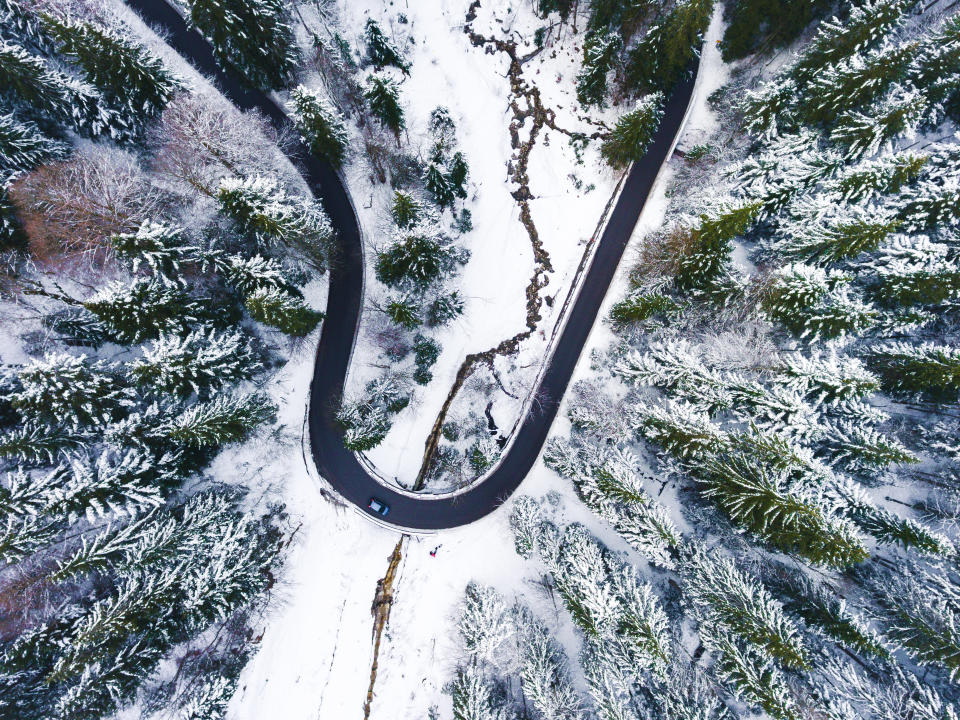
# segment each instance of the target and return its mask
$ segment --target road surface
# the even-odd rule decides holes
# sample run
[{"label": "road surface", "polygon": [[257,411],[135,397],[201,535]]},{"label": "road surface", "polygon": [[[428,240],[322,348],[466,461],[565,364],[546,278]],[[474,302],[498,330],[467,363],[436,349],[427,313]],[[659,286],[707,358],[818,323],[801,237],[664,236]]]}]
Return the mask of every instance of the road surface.
[{"label": "road surface", "polygon": [[[584,277],[536,392],[540,400],[527,411],[500,462],[484,480],[453,496],[411,495],[386,486],[368,473],[355,455],[343,446],[343,431],[334,418],[343,392],[363,303],[363,252],[358,220],[341,177],[327,161],[315,156],[293,158],[315,195],[320,198],[338,234],[337,255],[331,259],[328,303],[317,350],[309,404],[310,447],[319,473],[347,501],[366,511],[367,502],[374,496],[389,505],[389,514],[378,521],[406,530],[425,531],[450,528],[474,522],[495,510],[516,490],[536,462],[610,284],[659,171],[684,120],[695,82],[693,74],[676,87],[665,108],[660,128],[644,158],[632,166]],[[195,31],[188,29],[181,15],[163,0],[125,0],[147,23],[164,28],[167,42],[205,76],[210,77],[228,99],[243,110],[257,109],[280,130],[291,126],[288,117],[267,94],[247,87],[219,68],[208,43]]]}]

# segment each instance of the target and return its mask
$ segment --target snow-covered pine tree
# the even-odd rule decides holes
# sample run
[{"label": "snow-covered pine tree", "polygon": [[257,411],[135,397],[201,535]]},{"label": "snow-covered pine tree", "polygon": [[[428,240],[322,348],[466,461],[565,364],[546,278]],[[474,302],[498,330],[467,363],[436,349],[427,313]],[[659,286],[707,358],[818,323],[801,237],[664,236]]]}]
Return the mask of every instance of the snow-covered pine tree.
[{"label": "snow-covered pine tree", "polygon": [[462,152],[456,151],[452,156],[447,164],[447,180],[448,184],[455,196],[461,199],[466,199],[468,195],[466,187],[466,183],[469,175],[469,166]]},{"label": "snow-covered pine tree", "polygon": [[390,422],[387,412],[380,404],[359,401],[345,402],[337,413],[337,419],[344,429],[344,444],[347,449],[356,452],[363,452],[379,445],[385,437],[390,427]]},{"label": "snow-covered pine tree", "polygon": [[590,647],[581,653],[580,663],[583,668],[589,694],[598,717],[602,720],[639,720],[642,716],[636,706],[632,691],[635,687],[626,670],[620,665],[620,658],[612,657],[601,648]]},{"label": "snow-covered pine tree", "polygon": [[452,697],[454,720],[505,720],[506,716],[502,707],[502,701],[488,681],[484,679],[479,670],[471,665],[464,668],[458,668],[454,679],[445,689]]},{"label": "snow-covered pine tree", "polygon": [[875,345],[869,351],[868,362],[880,376],[886,389],[923,393],[938,397],[955,398],[960,386],[960,349],[949,345],[940,345],[927,342],[916,345],[900,341]]},{"label": "snow-covered pine tree", "polygon": [[691,62],[699,53],[703,35],[709,23],[713,8],[713,0],[680,0],[649,28],[645,36],[629,53],[625,72],[628,83],[642,92],[669,91],[687,70]]},{"label": "snow-covered pine tree", "polygon": [[172,281],[167,279],[137,277],[128,283],[119,280],[108,284],[83,303],[83,307],[96,316],[113,341],[126,344],[141,342],[167,332],[181,332],[189,325],[200,321],[205,313],[200,305]]},{"label": "snow-covered pine tree", "polygon": [[794,622],[783,610],[781,606],[758,580],[737,569],[732,559],[707,552],[703,547],[692,547],[680,568],[685,592],[700,622],[701,630],[733,633],[762,655],[788,668],[805,668],[809,666],[809,653]]},{"label": "snow-covered pine tree", "polygon": [[[416,370],[414,376],[414,380],[421,384],[426,384],[429,380],[430,375],[429,370],[437,361],[440,355],[442,349],[439,343],[434,339],[418,333],[414,338],[414,343],[413,347]],[[426,374],[427,378],[427,382],[420,382],[417,377],[417,373]]]},{"label": "snow-covered pine tree", "polygon": [[779,237],[771,246],[771,250],[780,257],[792,261],[803,261],[821,266],[853,258],[862,253],[876,250],[902,224],[891,211],[863,205],[846,205],[831,196],[819,195],[811,199],[802,201],[792,209],[794,218],[781,223]]},{"label": "snow-covered pine tree", "polygon": [[266,258],[259,254],[249,257],[235,254],[216,259],[217,266],[229,285],[235,289],[240,295],[245,297],[259,289],[291,288],[284,277],[280,262],[273,258]]},{"label": "snow-covered pine tree", "polygon": [[918,305],[923,304],[936,305],[960,298],[960,263],[950,256],[950,249],[942,243],[932,243],[923,235],[908,237],[897,237],[883,249],[882,254],[865,265],[864,269],[873,271],[877,275],[870,286],[870,292],[879,302],[889,307]]},{"label": "snow-covered pine tree", "polygon": [[895,194],[918,178],[929,159],[929,156],[906,151],[883,155],[878,158],[844,168],[835,181],[836,190],[845,201],[854,203],[869,201],[880,195]]},{"label": "snow-covered pine tree", "polygon": [[323,318],[324,314],[309,307],[301,297],[282,287],[258,287],[246,297],[245,306],[253,319],[276,328],[289,335],[301,337],[312,331]]},{"label": "snow-covered pine tree", "polygon": [[[56,492],[65,475],[62,466],[49,471],[28,474],[22,469],[18,469],[14,472],[7,473],[4,481],[0,483],[0,517],[8,527],[8,533],[16,521],[47,515],[56,498]],[[43,524],[56,525],[58,518],[43,517]]]},{"label": "snow-covered pine tree", "polygon": [[0,97],[32,118],[66,124],[78,132],[95,135],[114,129],[123,130],[123,124],[103,106],[100,96],[93,88],[77,81],[50,67],[44,59],[30,53],[18,45],[3,40],[0,48]]},{"label": "snow-covered pine tree", "polygon": [[161,568],[171,559],[188,550],[199,542],[214,542],[228,528],[239,520],[236,505],[237,497],[234,492],[222,491],[208,491],[193,496],[175,510],[162,510],[151,514],[138,523],[129,541],[121,544],[120,550],[104,559],[120,575],[134,574],[145,569]]},{"label": "snow-covered pine tree", "polygon": [[540,505],[530,496],[524,495],[516,498],[510,517],[510,526],[514,537],[516,553],[525,559],[529,559],[537,549],[537,542],[540,526],[543,521]]},{"label": "snow-covered pine tree", "polygon": [[680,401],[668,401],[664,406],[639,405],[637,409],[637,429],[648,440],[658,445],[678,459],[702,460],[711,455],[728,447],[728,438],[726,433],[717,425],[711,421],[709,415],[701,408],[682,400]]},{"label": "snow-covered pine tree", "polygon": [[[0,561],[7,565],[19,562],[47,546],[57,536],[58,525],[47,518],[36,515],[28,515],[19,517],[7,516],[0,519]],[[12,703],[5,697],[8,708]],[[42,712],[43,704],[41,700],[39,704]],[[5,673],[7,679],[11,674]]]},{"label": "snow-covered pine tree", "polygon": [[99,91],[103,99],[123,117],[125,126],[138,130],[148,121],[161,113],[181,86],[180,81],[165,68],[161,60],[147,49],[116,30],[98,26],[88,22],[60,18],[44,13],[42,20],[45,31],[56,40],[58,51],[73,61],[82,71],[87,82]]},{"label": "snow-covered pine tree", "polygon": [[674,281],[676,287],[682,291],[701,290],[712,287],[724,273],[733,247],[731,241],[748,230],[762,209],[759,202],[741,204],[723,207],[711,214],[701,214],[699,228],[689,230],[689,239],[677,260]]},{"label": "snow-covered pine tree", "polygon": [[930,104],[926,97],[911,85],[895,84],[885,97],[871,105],[864,111],[855,110],[844,113],[838,117],[835,128],[830,135],[830,139],[844,148],[849,158],[872,156],[882,147],[901,137],[912,137],[930,111]]},{"label": "snow-covered pine tree", "polygon": [[367,78],[366,89],[363,94],[369,104],[371,112],[381,125],[391,130],[399,143],[400,132],[406,128],[405,114],[399,103],[399,92],[396,82],[391,78],[385,75],[372,74]]},{"label": "snow-covered pine tree", "polygon": [[222,212],[254,239],[261,247],[269,249],[277,245],[284,245],[302,250],[315,264],[322,265],[327,243],[332,239],[333,231],[329,219],[321,207],[314,200],[289,196],[276,179],[271,177],[253,176],[246,178],[226,178],[221,181],[217,194],[217,201]]},{"label": "snow-covered pine tree", "polygon": [[792,75],[801,80],[807,80],[819,73],[826,67],[869,47],[888,35],[888,33],[902,23],[906,12],[914,0],[868,0],[852,7],[845,18],[834,17],[821,23],[812,41],[804,48],[799,57],[790,69]]},{"label": "snow-covered pine tree", "polygon": [[452,268],[456,258],[447,238],[428,225],[423,224],[398,234],[392,244],[377,254],[376,273],[379,280],[388,286],[419,291],[423,291]]},{"label": "snow-covered pine tree", "polygon": [[495,463],[499,455],[499,448],[493,437],[483,434],[467,449],[466,454],[467,461],[475,477],[479,477],[488,471]]},{"label": "snow-covered pine tree", "polygon": [[777,431],[781,436],[807,439],[819,437],[820,432],[817,425],[819,419],[817,409],[805,400],[799,392],[779,384],[766,385],[756,380],[746,379],[732,373],[728,380],[728,386],[733,402],[734,417],[761,430]]},{"label": "snow-covered pine tree", "polygon": [[932,126],[940,124],[947,115],[956,120],[960,111],[960,17],[954,14],[945,18],[937,29],[922,40],[921,47],[910,70],[910,79],[925,94],[931,105],[931,116],[928,123]]},{"label": "snow-covered pine tree", "polygon": [[65,144],[45,136],[35,124],[30,122],[19,122],[13,114],[0,114],[0,177],[8,177],[12,173],[28,171],[43,163],[63,158],[68,152]]},{"label": "snow-covered pine tree", "polygon": [[517,630],[504,598],[492,588],[471,583],[466,588],[464,601],[461,606],[457,627],[463,642],[463,647],[472,665],[483,664],[502,666],[505,653],[505,646],[513,640]]},{"label": "snow-covered pine tree", "polygon": [[547,445],[544,456],[545,464],[573,481],[579,496],[598,516],[610,523],[630,545],[654,564],[666,568],[673,568],[675,549],[680,545],[680,535],[664,507],[648,496],[639,477],[629,466],[632,458],[622,451],[613,454],[597,463],[598,459],[584,453],[577,454],[570,445],[553,438]]},{"label": "snow-covered pine tree", "polygon": [[[77,679],[59,698],[54,707],[61,717],[95,717],[105,709],[114,710],[118,708],[121,700],[127,701],[135,694],[142,677],[148,676],[162,659],[163,651],[142,639],[115,651],[98,647],[96,662],[86,667],[86,672],[78,671],[82,661],[78,659],[66,670]],[[155,611],[154,607],[149,605],[142,609],[142,617],[150,617]],[[135,593],[138,589],[131,588],[129,594]],[[130,621],[125,618],[119,618],[118,622]]]},{"label": "snow-covered pine tree", "polygon": [[428,128],[434,141],[431,155],[441,159],[445,158],[456,143],[456,125],[447,106],[438,106],[430,112]]},{"label": "snow-covered pine tree", "polygon": [[794,131],[797,122],[795,105],[798,94],[797,83],[785,74],[780,73],[758,87],[746,90],[744,97],[738,107],[743,114],[746,128],[750,132],[769,140],[787,132]]},{"label": "snow-covered pine tree", "polygon": [[665,676],[673,659],[673,641],[668,619],[650,585],[639,580],[635,568],[625,564],[614,576],[614,583],[621,606],[621,610],[616,635],[630,650],[632,668],[647,668],[660,677]]},{"label": "snow-covered pine tree", "polygon": [[520,650],[520,677],[523,694],[528,698],[544,720],[576,720],[581,717],[582,703],[569,675],[567,660],[563,650],[551,637],[547,629],[538,619],[532,618],[522,618],[519,629],[521,633]]},{"label": "snow-covered pine tree", "polygon": [[942,718],[952,720],[960,715],[960,708],[946,701],[932,685],[923,683],[912,672],[906,672],[896,663],[885,664],[882,677],[863,671],[858,671],[856,664],[833,658],[827,658],[821,669],[820,677],[825,680],[823,687],[826,699],[835,710],[832,714],[839,720],[912,720],[916,718]]},{"label": "snow-covered pine tree", "polygon": [[810,450],[782,438],[745,433],[731,436],[731,445],[743,448],[769,466],[788,472],[801,486],[822,494],[820,498],[836,512],[853,521],[859,529],[875,538],[879,543],[896,544],[927,554],[951,555],[955,550],[949,539],[908,518],[902,518],[875,504],[865,493],[861,486],[846,476],[835,472],[821,461],[816,459]]},{"label": "snow-covered pine tree", "polygon": [[853,521],[865,532],[869,533],[881,544],[897,545],[906,549],[912,549],[923,555],[947,557],[953,557],[956,553],[956,548],[949,538],[910,518],[899,517],[890,511],[867,502],[858,502],[854,501],[849,503],[850,507],[848,513]]},{"label": "snow-covered pine tree", "polygon": [[292,28],[289,22],[288,11],[282,0],[187,0],[188,22],[210,40],[219,61],[235,71],[253,85],[265,89],[278,89],[286,85],[295,67],[298,57]]},{"label": "snow-covered pine tree", "polygon": [[64,426],[74,429],[104,423],[130,403],[130,396],[115,368],[98,361],[89,361],[85,355],[74,356],[63,353],[48,353],[41,359],[34,359],[17,370],[18,388],[10,394],[9,401],[25,422],[45,424],[51,427]]},{"label": "snow-covered pine tree", "polygon": [[611,580],[608,565],[608,552],[582,525],[574,524],[567,527],[563,534],[557,568],[553,573],[557,589],[574,622],[591,642],[610,637],[615,629],[620,610],[615,588]]},{"label": "snow-covered pine tree", "polygon": [[919,42],[890,44],[864,54],[854,54],[843,59],[836,64],[828,66],[813,76],[801,97],[800,116],[804,123],[830,126],[843,112],[861,107],[875,100],[893,83],[903,80],[906,76],[909,65],[919,52]]},{"label": "snow-covered pine tree", "polygon": [[773,273],[761,296],[760,307],[767,317],[782,324],[795,335],[810,340],[821,338],[834,338],[858,333],[876,323],[878,311],[860,298],[854,289],[849,286],[850,276],[834,271],[827,271],[797,262],[780,268]]},{"label": "snow-covered pine tree", "polygon": [[619,325],[626,325],[636,323],[655,322],[658,318],[675,316],[680,310],[682,306],[666,295],[657,291],[647,292],[636,290],[614,305],[610,312],[611,320]]},{"label": "snow-covered pine tree", "polygon": [[189,568],[189,576],[183,584],[184,592],[183,604],[186,628],[201,629],[213,623],[225,621],[237,607],[241,607],[272,584],[272,576],[269,571],[271,560],[280,549],[279,534],[268,526],[262,528],[263,522],[252,514],[240,515],[235,513],[234,522],[216,533],[205,549],[206,555],[201,562],[195,562]]},{"label": "snow-covered pine tree", "polygon": [[584,42],[582,68],[577,77],[576,89],[578,101],[585,106],[595,105],[604,107],[607,90],[607,76],[614,66],[623,47],[623,41],[619,34],[600,30],[590,30]]},{"label": "snow-covered pine tree", "polygon": [[645,96],[638,100],[633,110],[620,117],[615,127],[601,147],[601,154],[610,166],[621,169],[642,158],[650,144],[659,126],[663,110],[663,93],[656,92]]},{"label": "snow-covered pine tree", "polygon": [[788,353],[783,356],[783,382],[789,386],[806,393],[808,397],[815,398],[817,402],[831,402],[864,398],[879,389],[879,379],[865,367],[860,360],[834,350],[827,352],[817,351],[808,356],[797,353]]},{"label": "snow-covered pine tree", "polygon": [[751,154],[742,162],[733,167],[730,174],[748,200],[761,202],[760,218],[771,216],[779,212],[798,196],[834,174],[844,165],[845,158],[831,147],[823,147],[818,135],[806,128],[794,134],[783,135],[768,143],[764,149]]},{"label": "snow-covered pine tree", "polygon": [[853,470],[883,468],[893,464],[910,464],[919,462],[919,458],[898,441],[852,420],[840,420],[825,422],[821,446],[827,449],[832,462]]},{"label": "snow-covered pine tree", "polygon": [[794,571],[790,570],[784,576],[781,588],[787,595],[783,608],[802,618],[807,625],[818,633],[847,649],[865,656],[886,659],[891,657],[890,651],[879,634],[871,628],[864,617],[848,608],[845,600],[839,597],[823,584],[818,584],[802,574],[794,578]]},{"label": "snow-covered pine tree", "polygon": [[849,282],[851,277],[835,271],[826,271],[820,268],[800,263],[796,263],[783,266],[774,271],[761,298],[761,307],[772,319],[782,322],[787,322],[798,313],[820,305],[830,292],[841,284]]},{"label": "snow-covered pine tree", "polygon": [[714,671],[724,682],[731,686],[737,696],[752,705],[758,706],[777,720],[802,720],[801,711],[784,677],[769,656],[748,640],[738,637],[724,627],[701,626],[700,635],[706,648],[717,655]]},{"label": "snow-covered pine tree", "polygon": [[222,720],[226,715],[228,705],[236,690],[236,680],[220,675],[214,675],[204,680],[198,687],[192,688],[187,702],[182,705],[177,716],[177,720]]},{"label": "snow-covered pine tree", "polygon": [[392,298],[384,308],[385,312],[392,322],[399,326],[408,330],[413,330],[420,326],[422,321],[420,316],[419,309],[415,302],[408,298]]},{"label": "snow-covered pine tree", "polygon": [[634,351],[623,356],[614,367],[614,373],[638,385],[657,387],[675,396],[696,404],[712,413],[730,407],[732,400],[728,388],[728,379],[715,370],[706,366],[701,357],[689,341],[683,339],[675,340],[667,339],[651,343],[644,354]]},{"label": "snow-covered pine tree", "polygon": [[960,226],[960,181],[954,169],[933,173],[920,180],[913,186],[906,188],[902,194],[898,209],[898,217],[904,222],[904,229],[914,232],[923,231],[942,231],[946,228]]},{"label": "snow-covered pine tree", "polygon": [[433,327],[441,326],[445,325],[463,313],[464,302],[458,291],[455,290],[447,293],[440,293],[430,304],[427,309],[427,324]]},{"label": "snow-covered pine tree", "polygon": [[275,419],[276,406],[265,396],[253,393],[246,395],[236,395],[220,394],[209,401],[191,406],[169,420],[163,428],[164,435],[178,445],[197,448],[215,448],[224,444],[243,440],[254,428]]},{"label": "snow-covered pine tree", "polygon": [[325,157],[336,168],[341,166],[347,150],[348,135],[342,114],[318,91],[300,85],[291,92],[291,100],[287,105],[302,140],[312,153]]},{"label": "snow-covered pine tree", "polygon": [[403,57],[398,49],[383,32],[377,22],[371,17],[366,21],[364,34],[366,43],[367,57],[376,70],[381,70],[385,67],[390,66],[398,68],[403,74],[409,76],[411,65]]},{"label": "snow-covered pine tree", "polygon": [[133,272],[137,273],[144,264],[159,281],[180,276],[181,263],[194,264],[203,264],[208,256],[199,246],[190,242],[182,229],[164,222],[145,220],[135,232],[119,234],[111,238],[111,245],[115,252],[128,260]]},{"label": "snow-covered pine tree", "polygon": [[56,490],[50,513],[65,517],[72,523],[84,517],[91,523],[99,519],[119,515],[136,516],[163,505],[165,491],[176,482],[177,476],[172,470],[169,456],[155,458],[149,453],[137,448],[133,448],[121,453],[106,451],[95,457],[88,455],[71,455],[65,465],[68,470],[66,480]]},{"label": "snow-covered pine tree", "polygon": [[67,345],[97,347],[107,340],[107,333],[105,329],[96,317],[84,308],[69,307],[44,316],[42,322],[45,328],[57,334]]},{"label": "snow-covered pine tree", "polygon": [[790,484],[787,472],[764,466],[756,457],[736,453],[712,457],[695,473],[703,486],[703,494],[717,502],[733,520],[773,546],[788,552],[794,552],[817,563],[833,567],[845,567],[864,561],[868,555],[864,542],[851,522],[830,512],[814,495]]},{"label": "snow-covered pine tree", "polygon": [[411,194],[397,189],[394,194],[393,203],[391,209],[391,216],[395,225],[401,229],[407,229],[415,225],[419,219],[421,214],[421,208],[419,203]]},{"label": "snow-covered pine tree", "polygon": [[[158,541],[161,543],[176,531],[176,522],[155,511],[126,524],[112,523],[95,534],[81,536],[79,546],[57,564],[57,568],[50,576],[50,582],[61,582],[96,571],[107,571],[120,565],[128,554],[144,542]],[[158,536],[158,523],[165,523]]]},{"label": "snow-covered pine tree", "polygon": [[56,616],[14,639],[0,660],[4,674],[15,673],[18,680],[14,692],[5,694],[5,709],[13,709],[19,717],[44,717],[52,711],[59,717],[97,718],[109,715],[132,698],[170,649],[209,627],[211,621],[245,605],[268,585],[267,567],[276,550],[275,544],[257,528],[257,520],[235,512],[236,498],[221,492],[195,496],[180,511],[163,511],[95,563],[99,569],[110,568],[101,576],[99,593],[82,604],[66,604]]},{"label": "snow-covered pine tree", "polygon": [[20,467],[54,464],[56,456],[62,451],[77,448],[83,441],[83,436],[63,427],[51,427],[47,425],[25,422],[0,434],[0,457],[13,459]]},{"label": "snow-covered pine tree", "polygon": [[145,348],[141,358],[128,364],[130,374],[138,383],[160,392],[183,396],[193,393],[203,395],[252,376],[260,368],[248,339],[241,330],[218,331],[213,328],[199,328],[184,336],[172,335],[162,335]]},{"label": "snow-covered pine tree", "polygon": [[441,210],[453,205],[455,201],[456,195],[443,166],[437,161],[431,160],[424,171],[423,178],[425,188],[430,194],[434,202]]},{"label": "snow-covered pine tree", "polygon": [[885,636],[902,648],[921,666],[937,666],[945,670],[952,681],[960,674],[960,599],[955,585],[942,574],[906,572],[895,577],[887,576],[874,582],[875,593],[886,611],[888,623],[884,629]]},{"label": "snow-covered pine tree", "polygon": [[694,666],[686,666],[675,662],[670,675],[658,688],[652,699],[655,711],[665,720],[726,720],[729,716],[727,708],[719,696],[713,680]]}]

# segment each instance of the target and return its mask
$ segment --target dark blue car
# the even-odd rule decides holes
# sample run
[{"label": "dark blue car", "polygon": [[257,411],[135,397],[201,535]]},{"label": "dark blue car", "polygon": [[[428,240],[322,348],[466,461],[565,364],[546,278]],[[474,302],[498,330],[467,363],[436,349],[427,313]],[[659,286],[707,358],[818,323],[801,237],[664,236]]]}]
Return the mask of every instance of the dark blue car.
[{"label": "dark blue car", "polygon": [[368,503],[368,509],[375,514],[385,517],[389,511],[389,506],[384,502],[373,497],[371,497]]}]

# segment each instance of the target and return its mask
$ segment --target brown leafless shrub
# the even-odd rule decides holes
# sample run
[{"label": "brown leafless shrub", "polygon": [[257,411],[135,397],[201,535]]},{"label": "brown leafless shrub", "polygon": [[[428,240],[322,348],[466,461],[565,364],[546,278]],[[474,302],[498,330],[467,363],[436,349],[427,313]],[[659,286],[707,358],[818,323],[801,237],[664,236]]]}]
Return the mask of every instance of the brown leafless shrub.
[{"label": "brown leafless shrub", "polygon": [[116,233],[133,230],[145,219],[157,217],[169,198],[142,169],[133,154],[105,145],[91,144],[69,160],[43,166],[17,180],[10,188],[9,194],[27,235],[31,252],[38,260],[48,260],[64,254],[89,253],[101,257],[109,253],[109,238]]},{"label": "brown leafless shrub", "polygon": [[367,315],[367,333],[382,353],[390,360],[398,361],[410,353],[410,332],[400,327],[391,321],[378,303],[371,302],[372,308],[378,311]]},{"label": "brown leafless shrub", "polygon": [[273,171],[275,157],[272,152],[264,153],[264,148],[272,144],[286,146],[292,142],[290,138],[278,135],[268,121],[257,113],[242,113],[205,95],[181,93],[165,109],[159,122],[150,133],[150,143],[155,152],[154,167],[155,171],[206,195],[213,196],[221,178],[228,176],[245,176]]},{"label": "brown leafless shrub", "polygon": [[711,367],[729,370],[744,370],[761,371],[779,365],[776,346],[770,335],[769,327],[763,324],[748,321],[728,328],[705,332],[700,339],[705,359]]},{"label": "brown leafless shrub", "polygon": [[614,438],[621,441],[629,438],[632,432],[630,402],[612,396],[605,391],[602,384],[594,380],[576,382],[572,389],[569,415],[574,424],[583,430],[599,438]]},{"label": "brown leafless shrub", "polygon": [[637,254],[637,259],[630,273],[630,281],[636,287],[644,287],[675,276],[680,258],[688,256],[693,250],[696,239],[693,228],[677,224],[647,235]]},{"label": "brown leafless shrub", "polygon": [[51,609],[62,603],[67,589],[49,582],[49,575],[56,567],[56,558],[49,557],[42,559],[29,559],[7,567],[0,574],[0,642],[8,641],[22,633],[25,629],[34,625],[49,615]]}]

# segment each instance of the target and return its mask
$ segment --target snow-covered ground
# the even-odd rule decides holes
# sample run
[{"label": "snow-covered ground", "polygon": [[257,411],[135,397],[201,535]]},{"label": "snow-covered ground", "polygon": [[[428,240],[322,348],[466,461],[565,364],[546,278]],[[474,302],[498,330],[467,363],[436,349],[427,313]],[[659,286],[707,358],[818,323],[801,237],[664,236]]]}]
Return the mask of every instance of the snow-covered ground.
[{"label": "snow-covered ground", "polygon": [[[303,524],[294,541],[273,611],[263,620],[264,632],[259,651],[245,670],[230,709],[233,720],[260,720],[266,716],[292,720],[360,716],[368,685],[372,651],[372,600],[399,536],[368,521],[356,511],[330,503],[318,494],[323,485],[297,443],[277,446],[266,467],[255,466],[256,476],[272,484]],[[512,501],[470,526],[409,539],[395,584],[395,600],[379,655],[379,668],[371,714],[373,718],[426,718],[434,706],[442,719],[451,717],[450,698],[441,692],[459,658],[459,643],[454,624],[467,582],[492,585],[509,597],[518,596],[555,629],[572,657],[577,653],[575,634],[542,586],[536,564],[521,559],[515,552],[508,522]],[[610,547],[628,554],[640,568],[645,563],[576,499],[571,486],[538,462],[518,492],[557,503],[566,522],[583,522]],[[308,350],[293,359],[271,385],[292,439],[300,432],[311,368]],[[701,141],[714,123],[704,99],[725,77],[712,39],[721,32],[715,17],[691,114],[679,145],[686,148]],[[667,165],[648,202],[626,253],[629,260],[642,236],[662,223],[676,158]],[[606,348],[614,336],[605,322],[596,324],[574,380],[586,380],[592,375],[590,354]],[[628,261],[609,292],[603,314],[623,295]],[[567,423],[563,409],[553,432],[566,433]],[[461,142],[469,148],[467,122],[460,119]],[[669,490],[659,499],[669,506],[676,502]],[[228,458],[220,458],[225,469],[236,464]],[[439,546],[436,558],[429,552]]]},{"label": "snow-covered ground", "polygon": [[[316,331],[301,345],[265,388],[279,405],[279,431],[220,454],[210,471],[220,479],[252,486],[251,502],[282,499],[298,526],[269,611],[263,618],[258,649],[244,671],[229,712],[233,720],[304,719],[359,716],[366,695],[373,652],[371,602],[399,536],[328,497],[302,442]],[[369,455],[384,475],[410,478],[419,467],[424,440],[464,355],[491,347],[525,327],[524,291],[534,267],[529,238],[519,220],[507,169],[511,156],[506,55],[473,47],[461,30],[468,0],[394,6],[366,0],[340,3],[340,14],[356,39],[370,13],[389,28],[402,8],[410,23],[400,28],[415,40],[405,47],[414,67],[402,90],[412,138],[425,136],[426,118],[436,105],[447,105],[457,123],[459,144],[471,165],[473,230],[464,238],[473,255],[457,283],[467,302],[465,315],[438,335],[444,348],[431,383],[411,407],[399,415],[386,442]],[[575,635],[541,585],[537,567],[516,555],[508,522],[511,502],[494,513],[468,527],[409,539],[395,584],[395,601],[380,651],[372,717],[426,717],[434,706],[442,719],[450,717],[450,699],[441,692],[459,658],[454,616],[468,581],[492,585],[509,596],[519,596],[553,627],[571,654],[577,653]],[[504,379],[517,389],[533,379],[580,258],[618,179],[600,164],[594,142],[579,166],[565,136],[544,128],[530,159],[533,218],[555,269],[542,293],[559,301],[544,307],[540,330],[524,346],[515,364],[527,370]],[[538,83],[545,105],[557,112],[557,124],[571,130],[592,130],[578,118],[572,90],[581,55],[576,36],[568,36],[525,66],[525,77]],[[568,484],[538,462],[519,491],[558,505],[565,520],[587,523],[610,547],[629,553],[628,547],[578,502]],[[372,282],[372,254],[383,242],[391,189],[370,183],[367,165],[355,161],[346,172],[368,244],[368,282]],[[716,18],[708,39],[701,80],[681,148],[701,142],[714,126],[704,99],[724,79],[713,40],[720,34]],[[509,36],[514,29],[529,38],[538,23],[526,3],[511,2],[494,9],[482,8],[473,28],[483,34]],[[667,165],[648,202],[630,245],[661,224],[674,171]],[[362,331],[349,380],[356,390],[375,372],[372,337]],[[606,323],[597,323],[574,380],[591,376],[590,352],[604,349],[613,337]],[[521,404],[501,394],[493,412],[500,428],[509,428]],[[197,87],[206,84],[154,38],[150,45]],[[603,316],[626,288],[627,261],[608,295]],[[466,406],[481,400],[468,390],[459,401]],[[562,410],[554,432],[563,432],[567,423]],[[150,33],[125,16],[147,39]],[[611,108],[604,117],[609,123],[617,113]]]},{"label": "snow-covered ground", "polygon": [[[410,78],[401,84],[401,96],[408,119],[407,136],[415,147],[427,136],[428,114],[439,105],[446,106],[457,124],[458,145],[470,165],[472,193],[466,205],[472,212],[474,229],[462,239],[472,257],[454,283],[466,300],[465,314],[436,334],[444,350],[432,370],[434,378],[425,389],[416,391],[412,404],[398,415],[386,440],[367,455],[383,477],[410,482],[419,470],[427,437],[465,355],[491,348],[526,328],[525,292],[535,266],[529,237],[519,218],[519,206],[510,193],[517,189],[508,177],[512,154],[509,128],[512,118],[507,54],[473,46],[462,29],[470,0],[386,5],[376,0],[337,3],[346,38],[362,38],[364,22],[372,16],[397,39],[410,38],[401,45],[412,65]],[[520,401],[496,390],[493,413],[499,428],[510,429],[544,359],[546,347],[577,266],[620,177],[600,162],[597,142],[589,145],[580,164],[566,136],[544,126],[530,156],[529,171],[533,219],[554,269],[540,295],[558,302],[543,305],[538,330],[511,362],[515,369],[504,381]],[[539,88],[545,105],[556,112],[556,125],[570,131],[593,132],[596,128],[580,118],[572,87],[581,62],[580,37],[566,31],[562,39],[524,65],[524,78]],[[391,187],[371,183],[368,165],[356,158],[346,173],[367,241],[368,288],[374,288],[373,259],[375,250],[385,244]],[[483,36],[518,40],[520,55],[534,48],[523,44],[543,22],[534,15],[529,2],[509,2],[481,6],[471,27]],[[371,329],[377,325],[376,313],[365,313],[347,391],[359,393],[366,381],[382,370]],[[488,399],[469,385],[451,411],[453,417],[464,418],[472,410],[481,415]],[[611,122],[617,112],[610,108],[598,116]],[[523,142],[531,124],[529,118],[519,134]],[[396,18],[402,11],[409,23],[401,25]],[[429,140],[422,141],[425,156]]]}]

